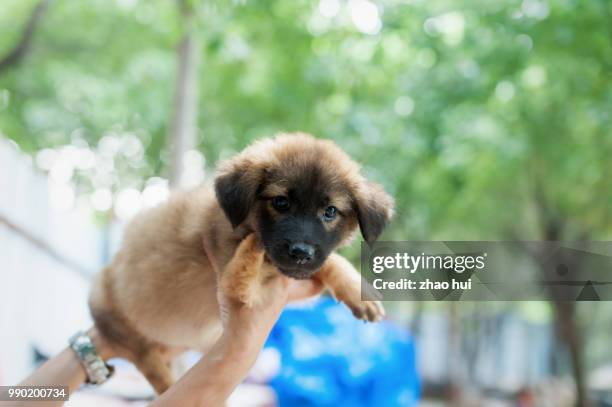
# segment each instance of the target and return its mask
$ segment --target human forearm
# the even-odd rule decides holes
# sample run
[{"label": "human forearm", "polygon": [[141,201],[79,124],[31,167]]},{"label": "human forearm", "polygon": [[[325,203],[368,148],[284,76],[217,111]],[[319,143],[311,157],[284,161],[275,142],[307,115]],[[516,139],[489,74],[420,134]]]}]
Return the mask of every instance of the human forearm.
[{"label": "human forearm", "polygon": [[158,399],[150,405],[155,407],[179,405],[188,406],[221,406],[247,374],[257,357],[259,350],[263,345],[263,341],[243,341],[238,338],[231,338],[226,332],[198,363],[191,368],[181,379]]},{"label": "human forearm", "polygon": [[[86,376],[85,372],[81,366],[77,357],[71,349],[65,348],[62,352],[50,359],[28,377],[18,384],[21,386],[68,386],[68,392],[71,393],[75,390],[86,380]],[[12,401],[9,403],[0,402],[0,406],[7,405],[15,407],[24,407],[33,405],[31,400],[18,402]],[[63,405],[65,401],[49,401],[47,402],[38,402],[42,406],[47,406],[54,407]]]},{"label": "human forearm", "polygon": [[[70,347],[66,347],[63,351],[52,357],[25,379],[17,385],[22,386],[67,386],[70,395],[86,381],[87,377],[86,373],[79,359],[75,353]],[[104,361],[113,356],[113,351],[93,328],[88,333],[93,342],[97,352]],[[40,402],[40,406],[60,406],[65,402],[61,401],[51,401],[47,402]],[[31,400],[22,402],[11,402],[10,406],[27,406],[32,404]]]},{"label": "human forearm", "polygon": [[26,379],[19,384],[22,386],[43,386],[47,385],[62,386],[68,386],[70,393],[77,388],[86,380],[86,374],[77,357],[71,349],[65,348],[62,352],[46,362]]},{"label": "human forearm", "polygon": [[223,334],[216,343],[197,364],[190,369],[179,381],[153,402],[152,407],[180,405],[189,407],[212,406],[222,406],[235,388],[246,376],[256,359],[281,311],[288,300],[304,298],[320,292],[321,288],[320,283],[310,280],[301,281],[280,277],[268,283],[266,301],[251,308],[238,303],[227,302],[223,305],[228,312]]}]

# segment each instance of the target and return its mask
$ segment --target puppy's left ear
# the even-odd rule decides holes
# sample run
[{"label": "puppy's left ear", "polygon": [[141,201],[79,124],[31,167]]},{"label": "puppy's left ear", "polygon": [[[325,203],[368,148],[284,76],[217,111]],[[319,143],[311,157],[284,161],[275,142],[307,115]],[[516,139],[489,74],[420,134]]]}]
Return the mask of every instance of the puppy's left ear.
[{"label": "puppy's left ear", "polygon": [[393,216],[394,201],[392,197],[386,193],[380,185],[365,180],[356,197],[356,208],[360,229],[365,241],[371,243],[377,239]]},{"label": "puppy's left ear", "polygon": [[234,228],[243,223],[246,219],[256,199],[257,191],[261,182],[261,172],[256,165],[251,165],[247,162],[240,161],[228,162],[225,166],[222,166],[215,180],[215,191],[217,199],[226,216]]}]

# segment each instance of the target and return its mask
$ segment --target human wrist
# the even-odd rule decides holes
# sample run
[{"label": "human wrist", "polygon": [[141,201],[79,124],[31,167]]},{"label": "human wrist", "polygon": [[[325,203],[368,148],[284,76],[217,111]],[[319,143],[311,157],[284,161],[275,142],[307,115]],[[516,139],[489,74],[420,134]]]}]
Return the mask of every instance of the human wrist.
[{"label": "human wrist", "polygon": [[248,335],[243,332],[237,332],[233,333],[229,331],[225,331],[218,342],[220,354],[225,358],[240,360],[243,360],[250,355],[258,353],[260,346],[258,346],[259,341],[256,340],[256,335],[252,334]]},{"label": "human wrist", "polygon": [[105,361],[115,356],[116,356],[114,351],[110,344],[99,332],[94,326],[87,331],[87,334],[90,338],[95,348],[98,355],[101,359]]},{"label": "human wrist", "polygon": [[[80,331],[74,334],[69,340],[70,347],[79,360],[82,367],[85,371],[87,376],[87,383],[99,385],[107,381],[112,376],[114,371],[113,367],[107,364],[101,356],[99,346],[104,352],[104,356],[107,357],[107,347],[103,345],[102,337],[96,334],[95,330],[91,330],[87,333]],[[92,337],[96,338],[97,346]]]}]

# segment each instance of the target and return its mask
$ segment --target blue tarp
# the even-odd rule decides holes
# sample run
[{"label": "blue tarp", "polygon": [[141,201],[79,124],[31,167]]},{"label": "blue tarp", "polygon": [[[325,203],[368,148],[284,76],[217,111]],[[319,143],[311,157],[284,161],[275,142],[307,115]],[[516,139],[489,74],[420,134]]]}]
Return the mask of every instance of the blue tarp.
[{"label": "blue tarp", "polygon": [[416,369],[414,342],[407,331],[388,321],[376,324],[367,324],[355,319],[347,307],[329,298],[321,298],[308,307],[286,309],[270,334],[266,346],[276,348],[281,356],[280,372],[270,383],[276,392],[281,406],[340,406],[344,407],[381,406],[416,406],[419,398],[419,381]]}]

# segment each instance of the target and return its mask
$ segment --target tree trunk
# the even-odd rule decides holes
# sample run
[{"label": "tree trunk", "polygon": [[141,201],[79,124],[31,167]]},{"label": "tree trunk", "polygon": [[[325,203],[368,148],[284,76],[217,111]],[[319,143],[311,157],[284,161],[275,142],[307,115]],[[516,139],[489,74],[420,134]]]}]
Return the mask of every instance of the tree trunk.
[{"label": "tree trunk", "polygon": [[449,325],[448,356],[449,382],[450,385],[449,392],[449,401],[451,405],[462,405],[463,391],[465,382],[462,367],[463,363],[462,358],[462,346],[461,342],[462,336],[460,308],[458,302],[449,302]]},{"label": "tree trunk", "polygon": [[33,9],[22,31],[21,37],[13,48],[4,56],[0,60],[0,72],[20,62],[26,54],[30,47],[35,31],[43,17],[51,2],[51,0],[40,0]]},{"label": "tree trunk", "polygon": [[183,187],[185,182],[184,173],[184,153],[196,147],[198,92],[198,79],[197,75],[200,52],[199,42],[195,30],[194,14],[192,8],[183,0],[180,4],[185,31],[177,49],[178,57],[178,65],[171,125],[168,139],[171,156],[169,182],[171,188]]},{"label": "tree trunk", "polygon": [[555,313],[558,326],[558,330],[566,345],[570,355],[573,375],[576,383],[576,403],[577,407],[586,407],[590,406],[584,364],[584,356],[582,338],[580,328],[577,323],[575,315],[575,305],[573,302],[563,301],[554,303]]},{"label": "tree trunk", "polygon": [[[591,405],[589,400],[586,379],[584,352],[582,333],[578,322],[576,318],[576,302],[563,300],[558,292],[558,288],[553,285],[549,289],[552,299],[552,304],[554,308],[557,327],[557,331],[561,339],[565,344],[570,355],[572,373],[574,378],[576,389],[576,407],[588,407]],[[550,216],[544,224],[544,240],[549,241],[558,241],[562,240],[562,222]],[[579,270],[581,265],[577,263],[577,257],[558,259],[571,270]],[[546,265],[541,265],[541,270],[546,280],[554,281],[558,277],[550,274],[556,272]]]}]

